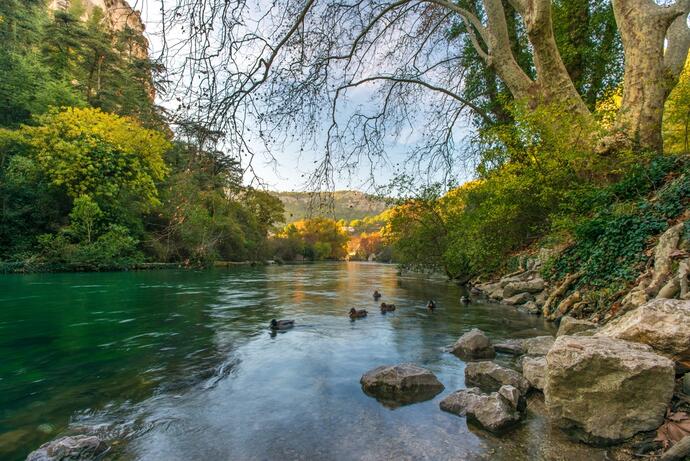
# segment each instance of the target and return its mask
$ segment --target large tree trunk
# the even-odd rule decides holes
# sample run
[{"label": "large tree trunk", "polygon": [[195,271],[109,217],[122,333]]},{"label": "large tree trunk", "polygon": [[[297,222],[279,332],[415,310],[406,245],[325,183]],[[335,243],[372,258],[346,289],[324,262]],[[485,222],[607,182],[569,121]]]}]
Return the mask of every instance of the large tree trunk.
[{"label": "large tree trunk", "polygon": [[[687,53],[687,43],[682,39],[687,33],[687,7],[679,2],[671,7],[662,7],[649,0],[613,0],[614,12],[624,48],[625,64],[622,102],[617,122],[617,128],[625,133],[636,148],[661,152],[663,148],[662,131],[662,123],[664,104],[671,90],[676,84],[682,65],[678,69],[677,62],[680,58],[684,64]],[[679,35],[675,37],[670,34],[665,56],[665,42],[668,33],[676,31]]]}]

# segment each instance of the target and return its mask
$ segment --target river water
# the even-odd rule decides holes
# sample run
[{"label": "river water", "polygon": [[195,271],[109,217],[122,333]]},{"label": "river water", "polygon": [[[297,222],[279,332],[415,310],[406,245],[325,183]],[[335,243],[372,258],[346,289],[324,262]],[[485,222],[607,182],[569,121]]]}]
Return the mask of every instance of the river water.
[{"label": "river water", "polygon": [[[451,392],[464,387],[464,363],[444,349],[465,332],[477,326],[495,340],[553,334],[554,326],[508,307],[476,302],[466,307],[458,301],[463,292],[457,286],[414,276],[398,276],[394,266],[362,263],[326,263],[294,266],[241,267],[209,271],[176,271],[0,276],[0,460],[20,460],[43,442],[69,433],[96,433],[110,440],[112,448],[105,459],[124,460],[382,460],[386,459],[473,460],[604,460],[605,452],[569,442],[545,421],[540,400],[532,399],[526,421],[500,439],[468,424],[464,418],[439,411],[438,402]],[[413,362],[433,370],[447,389],[430,401],[391,409],[362,393],[359,382],[362,373],[378,365]],[[383,300],[397,304],[397,311],[381,316],[371,295],[375,288],[384,294]],[[271,318],[296,320],[295,329],[271,335],[267,327]],[[346,313],[351,306],[369,309],[369,317],[351,322]],[[432,297],[439,307],[431,314],[424,307]],[[498,356],[498,362],[515,367],[510,356]]]}]

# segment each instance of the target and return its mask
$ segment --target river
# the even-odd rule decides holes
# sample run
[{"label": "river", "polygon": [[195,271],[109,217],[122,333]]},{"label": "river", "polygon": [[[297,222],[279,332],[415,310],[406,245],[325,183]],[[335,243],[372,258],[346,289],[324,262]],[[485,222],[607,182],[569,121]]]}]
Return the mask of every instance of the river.
[{"label": "river", "polygon": [[[569,442],[540,415],[542,403],[534,398],[525,422],[504,437],[496,437],[470,425],[461,417],[439,411],[438,402],[451,392],[464,387],[464,363],[444,349],[465,332],[477,326],[495,340],[553,334],[554,326],[505,306],[475,302],[466,306],[458,302],[463,290],[455,285],[414,276],[399,276],[394,266],[363,263],[323,263],[292,266],[236,267],[225,270],[18,275],[0,276],[0,460],[19,460],[44,442],[68,433],[96,433],[112,441],[106,460],[250,460],[289,459],[319,460],[448,459],[461,460],[604,459],[605,452]],[[430,401],[391,409],[362,393],[358,379],[374,366],[412,361],[433,371],[447,389]],[[272,318],[296,320],[295,329],[270,335],[267,325]],[[371,294],[376,288],[383,293],[383,300],[398,305],[396,312],[380,315]],[[351,322],[346,313],[351,306],[369,309],[369,317]],[[425,309],[427,300],[434,298],[439,308],[432,314]],[[515,367],[514,358],[499,355],[498,362]]]}]

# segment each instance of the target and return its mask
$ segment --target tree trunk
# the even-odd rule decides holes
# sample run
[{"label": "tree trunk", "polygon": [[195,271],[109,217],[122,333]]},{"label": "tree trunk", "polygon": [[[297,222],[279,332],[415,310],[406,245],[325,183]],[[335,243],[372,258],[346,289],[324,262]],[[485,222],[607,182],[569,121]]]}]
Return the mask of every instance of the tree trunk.
[{"label": "tree trunk", "polygon": [[672,58],[672,62],[665,58],[665,42],[672,23],[678,19],[675,25],[680,26],[678,32],[685,35],[688,29],[686,24],[687,8],[679,3],[669,7],[660,6],[649,0],[613,0],[613,6],[624,49],[625,64],[624,69],[623,97],[616,127],[625,133],[636,148],[661,152],[663,148],[662,130],[662,121],[665,101],[676,82],[680,71],[675,69],[676,62],[681,55],[683,64],[687,53],[687,45],[670,36],[666,50],[667,58]]}]

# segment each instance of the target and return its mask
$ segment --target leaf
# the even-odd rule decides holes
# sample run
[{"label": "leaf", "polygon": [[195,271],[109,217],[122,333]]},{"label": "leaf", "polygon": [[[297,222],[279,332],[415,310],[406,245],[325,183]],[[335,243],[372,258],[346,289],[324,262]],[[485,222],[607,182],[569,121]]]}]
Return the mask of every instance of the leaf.
[{"label": "leaf", "polygon": [[655,440],[663,443],[665,449],[680,441],[684,437],[690,435],[690,416],[685,412],[673,412],[667,409],[666,420],[657,430],[657,436]]}]

